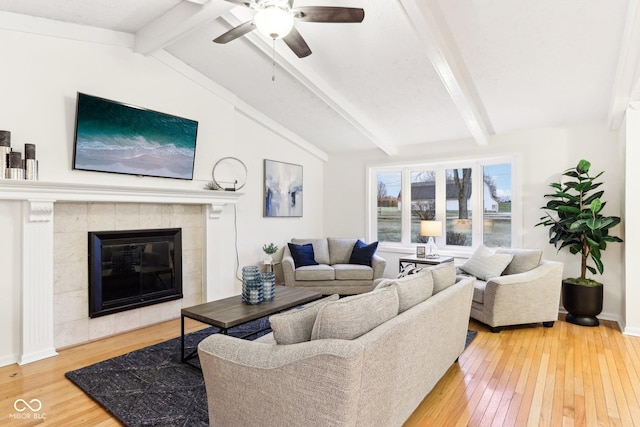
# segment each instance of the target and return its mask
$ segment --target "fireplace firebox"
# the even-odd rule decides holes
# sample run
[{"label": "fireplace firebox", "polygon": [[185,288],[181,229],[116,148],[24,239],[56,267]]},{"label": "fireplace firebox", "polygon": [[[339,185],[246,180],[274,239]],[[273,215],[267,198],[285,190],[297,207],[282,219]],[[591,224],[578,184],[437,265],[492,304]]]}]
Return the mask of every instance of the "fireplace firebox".
[{"label": "fireplace firebox", "polygon": [[181,228],[176,228],[164,229],[112,231],[89,232],[89,314],[91,318],[182,298],[182,261]]}]

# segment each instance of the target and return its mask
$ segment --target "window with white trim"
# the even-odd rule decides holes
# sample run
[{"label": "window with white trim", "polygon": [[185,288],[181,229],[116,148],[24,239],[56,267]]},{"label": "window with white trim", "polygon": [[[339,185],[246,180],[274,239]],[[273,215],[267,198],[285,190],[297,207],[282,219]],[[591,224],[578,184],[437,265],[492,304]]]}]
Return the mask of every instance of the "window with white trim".
[{"label": "window with white trim", "polygon": [[386,246],[408,247],[426,242],[428,238],[420,235],[420,220],[438,220],[443,222],[442,236],[436,238],[436,244],[440,250],[444,249],[468,251],[482,244],[491,247],[509,247],[514,245],[515,234],[514,209],[518,207],[512,204],[514,157],[488,159],[451,163],[376,166],[369,168],[370,195],[369,236],[370,241],[376,240]]}]

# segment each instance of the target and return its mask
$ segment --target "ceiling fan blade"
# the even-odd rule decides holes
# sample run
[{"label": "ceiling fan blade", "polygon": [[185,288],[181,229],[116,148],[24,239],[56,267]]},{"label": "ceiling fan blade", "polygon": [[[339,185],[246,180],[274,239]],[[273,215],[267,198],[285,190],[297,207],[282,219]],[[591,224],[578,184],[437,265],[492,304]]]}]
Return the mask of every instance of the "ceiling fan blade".
[{"label": "ceiling fan blade", "polygon": [[253,21],[248,21],[235,27],[223,34],[214,39],[213,42],[221,44],[225,44],[250,32],[256,28],[256,27]]},{"label": "ceiling fan blade", "polygon": [[327,6],[304,6],[293,9],[292,11],[297,19],[304,22],[342,23],[358,23],[363,21],[364,17],[364,10],[360,8],[334,7]]},{"label": "ceiling fan blade", "polygon": [[309,47],[299,32],[293,27],[288,35],[283,38],[283,40],[288,47],[300,58],[303,58],[310,55],[312,53]]}]

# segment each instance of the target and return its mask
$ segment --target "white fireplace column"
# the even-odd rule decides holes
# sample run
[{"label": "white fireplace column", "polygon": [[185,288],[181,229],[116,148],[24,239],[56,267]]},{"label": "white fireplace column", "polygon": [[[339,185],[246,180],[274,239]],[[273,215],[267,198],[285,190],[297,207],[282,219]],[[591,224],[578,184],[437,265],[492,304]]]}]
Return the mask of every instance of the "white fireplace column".
[{"label": "white fireplace column", "polygon": [[22,258],[22,290],[21,294],[22,306],[21,344],[18,360],[20,365],[57,355],[54,345],[53,300],[53,200],[28,200],[23,203],[23,216],[22,233],[23,237]]}]

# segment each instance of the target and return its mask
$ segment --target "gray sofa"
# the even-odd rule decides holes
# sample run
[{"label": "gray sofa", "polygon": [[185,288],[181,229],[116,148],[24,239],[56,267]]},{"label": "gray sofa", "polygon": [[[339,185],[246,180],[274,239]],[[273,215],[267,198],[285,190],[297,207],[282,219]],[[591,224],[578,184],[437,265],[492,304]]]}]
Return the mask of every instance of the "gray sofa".
[{"label": "gray sofa", "polygon": [[328,238],[298,239],[294,238],[290,242],[299,245],[312,244],[317,265],[296,267],[294,260],[288,247],[285,247],[282,260],[282,269],[286,286],[303,287],[324,294],[335,294],[348,295],[372,291],[374,279],[382,278],[386,264],[386,260],[375,254],[371,261],[371,266],[355,264],[350,264],[349,260],[357,238]]},{"label": "gray sofa", "polygon": [[[433,274],[430,270],[400,279],[382,281],[374,291],[331,301],[327,298],[302,310],[279,314],[278,322],[272,319],[273,333],[254,341],[247,341],[220,334],[213,335],[200,342],[199,351],[207,392],[210,426],[246,426],[343,426],[384,427],[401,426],[464,350],[473,289],[473,279],[456,276],[452,264],[451,269]],[[289,316],[290,325],[300,325],[303,333],[289,334],[289,339],[296,338],[292,344],[277,344],[289,331],[281,326]]]}]

